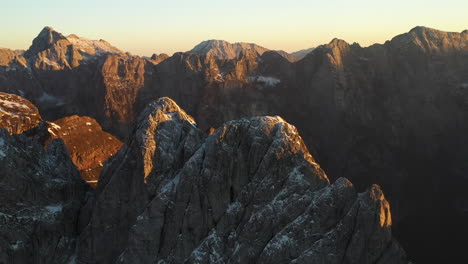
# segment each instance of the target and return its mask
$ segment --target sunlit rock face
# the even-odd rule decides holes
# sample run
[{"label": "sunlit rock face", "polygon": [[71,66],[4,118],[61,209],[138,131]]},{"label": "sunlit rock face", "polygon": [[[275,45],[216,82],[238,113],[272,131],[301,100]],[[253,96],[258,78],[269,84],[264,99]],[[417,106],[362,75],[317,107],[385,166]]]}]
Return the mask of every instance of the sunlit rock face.
[{"label": "sunlit rock face", "polygon": [[54,139],[59,138],[63,140],[73,162],[77,167],[82,177],[92,186],[96,185],[101,171],[105,163],[111,156],[117,152],[123,143],[110,134],[102,130],[101,126],[93,118],[87,117],[73,116],[67,117],[51,122],[42,119],[37,108],[29,101],[19,96],[11,94],[0,93],[0,128],[4,128],[11,134],[19,134],[24,133],[37,143],[47,146]]},{"label": "sunlit rock face", "polygon": [[4,130],[0,130],[0,262],[13,264],[30,263],[68,263],[73,261],[75,252],[78,232],[77,224],[79,212],[85,197],[88,187],[82,179],[72,162],[63,143],[60,139],[54,140],[45,148],[24,135],[10,135]]},{"label": "sunlit rock face", "polygon": [[32,103],[25,99],[17,95],[4,93],[0,93],[0,128],[6,129],[10,134],[20,134],[37,126],[38,126],[42,119],[37,108]]},{"label": "sunlit rock face", "polygon": [[73,162],[77,167],[83,179],[89,184],[94,187],[97,183],[101,172],[105,162],[121,148],[122,142],[110,134],[102,130],[101,126],[93,118],[74,116],[66,117],[49,123],[48,131],[50,135],[50,140],[57,138],[61,138],[64,142]]},{"label": "sunlit rock face", "polygon": [[[466,135],[468,71],[468,30],[460,33],[445,32],[423,27],[417,27],[384,43],[365,48],[336,39],[309,52],[299,61],[292,63],[278,52],[261,49],[257,45],[237,46],[223,41],[202,43],[195,51],[177,53],[170,57],[156,55],[151,58],[142,58],[118,51],[101,41],[75,40],[77,36],[65,36],[46,27],[26,53],[0,49],[0,90],[23,95],[38,106],[44,119],[53,120],[74,114],[94,117],[108,131],[122,139],[129,135],[133,124],[149,102],[162,96],[168,96],[174,99],[198,121],[198,127],[205,132],[223,125],[226,121],[253,116],[280,115],[298,127],[311,152],[333,181],[341,177],[348,177],[360,192],[375,182],[384,188],[393,209],[393,225],[395,233],[413,258],[417,261],[446,261],[447,256],[468,261],[459,243],[453,242],[466,236],[455,227],[467,221],[468,198],[463,190],[466,185],[468,146]],[[451,254],[441,255],[442,249]]]},{"label": "sunlit rock face", "polygon": [[296,128],[277,116],[265,116],[226,122],[208,137],[200,130],[194,120],[169,98],[162,98],[150,104],[142,113],[128,140],[103,170],[96,195],[84,208],[81,226],[86,226],[80,237],[78,260],[85,263],[146,263],[153,262],[176,263],[344,263],[406,263],[405,253],[391,235],[391,219],[389,205],[379,187],[375,184],[365,192],[359,194],[348,180],[341,178],[332,184],[307,149]]}]

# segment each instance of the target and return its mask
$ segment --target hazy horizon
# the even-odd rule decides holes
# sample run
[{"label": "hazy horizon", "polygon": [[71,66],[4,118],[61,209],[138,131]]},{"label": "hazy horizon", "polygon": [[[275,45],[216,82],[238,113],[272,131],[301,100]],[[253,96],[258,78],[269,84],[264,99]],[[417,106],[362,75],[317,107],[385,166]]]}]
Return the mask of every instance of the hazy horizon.
[{"label": "hazy horizon", "polygon": [[166,2],[159,1],[137,0],[128,5],[123,1],[106,0],[97,2],[86,0],[75,3],[53,0],[37,1],[19,0],[3,3],[4,15],[0,17],[0,21],[5,27],[0,33],[0,47],[14,49],[27,49],[43,27],[49,26],[65,35],[73,34],[90,39],[104,39],[119,49],[143,56],[149,56],[154,53],[166,53],[170,55],[176,52],[189,50],[204,40],[217,39],[229,41],[254,43],[270,49],[292,52],[313,47],[330,42],[334,38],[339,38],[351,43],[356,42],[363,46],[384,42],[417,26],[424,26],[446,31],[460,32],[466,29],[465,11],[468,10],[468,1],[448,0],[444,2],[415,0],[410,3],[400,0],[394,1],[390,4],[382,1],[358,0],[351,3],[340,0],[324,2],[298,0],[283,6],[284,1],[250,1],[242,0],[231,3],[209,0],[195,2],[186,0]]}]

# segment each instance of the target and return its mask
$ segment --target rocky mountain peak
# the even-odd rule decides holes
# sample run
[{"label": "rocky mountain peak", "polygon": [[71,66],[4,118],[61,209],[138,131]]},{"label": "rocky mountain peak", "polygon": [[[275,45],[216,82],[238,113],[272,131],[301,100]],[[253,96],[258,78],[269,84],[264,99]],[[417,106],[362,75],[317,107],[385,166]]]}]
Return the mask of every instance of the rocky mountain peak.
[{"label": "rocky mountain peak", "polygon": [[[171,138],[175,136],[169,132],[164,128],[168,125],[171,130],[175,130],[174,126],[180,130],[178,134],[181,134],[183,129],[186,132],[194,129],[198,132],[194,119],[183,110],[171,99],[167,97],[163,97],[148,104],[148,105],[141,113],[137,121],[135,134],[134,138],[140,147],[144,162],[144,177],[149,177],[154,165],[161,166],[154,159],[158,144],[172,144],[173,142],[158,142],[157,137]],[[181,140],[178,137],[177,140]]]},{"label": "rocky mountain peak", "polygon": [[425,52],[434,53],[443,53],[457,50],[468,51],[468,34],[455,32],[447,32],[421,26],[417,26],[409,31],[410,32],[394,37],[391,41],[391,45],[398,48],[403,49],[413,48],[414,47]]},{"label": "rocky mountain peak", "polygon": [[193,118],[189,115],[176,104],[171,98],[167,97],[162,97],[148,104],[148,105],[145,109],[140,115],[138,122],[139,126],[147,121],[158,123],[166,121],[175,119],[179,121],[185,120],[191,124],[195,125],[196,124]]},{"label": "rocky mountain peak", "polygon": [[191,52],[200,56],[202,55],[214,57],[218,59],[234,59],[238,58],[242,51],[249,49],[253,50],[260,55],[269,50],[265,48],[252,43],[242,43],[244,42],[237,43],[233,43],[233,44],[223,40],[208,40],[202,42],[193,48],[190,52]]},{"label": "rocky mountain peak", "polygon": [[345,49],[343,48],[349,47],[349,44],[344,40],[338,38],[334,38],[327,46],[334,48]]},{"label": "rocky mountain peak", "polygon": [[29,58],[33,56],[39,52],[50,48],[51,46],[57,42],[57,41],[66,39],[66,37],[60,33],[56,31],[51,27],[45,26],[38,35],[33,41],[32,44],[29,49],[25,52],[24,57]]},{"label": "rocky mountain peak", "polygon": [[[102,176],[105,180],[99,183],[97,200],[85,207],[92,211],[83,213],[89,216],[89,223],[80,237],[79,261],[105,263],[145,263],[157,261],[171,263],[289,263],[323,263],[333,255],[331,263],[351,262],[375,262],[383,257],[383,263],[405,263],[405,253],[391,236],[388,204],[377,186],[373,186],[366,193],[358,194],[350,182],[342,178],[332,184],[308,151],[296,128],[278,116],[261,116],[226,122],[208,137],[204,137],[180,107],[170,98],[160,98],[146,108],[128,141],[105,169]],[[151,134],[140,135],[138,131],[147,124],[147,119],[158,125],[148,130]],[[151,144],[136,143],[138,138],[153,140]],[[379,243],[366,243],[371,239]]]},{"label": "rocky mountain peak", "polygon": [[157,55],[159,54],[154,54],[150,57],[150,61],[154,64],[158,64],[163,61],[169,58],[170,57],[169,55],[165,53],[160,53],[162,54]]}]

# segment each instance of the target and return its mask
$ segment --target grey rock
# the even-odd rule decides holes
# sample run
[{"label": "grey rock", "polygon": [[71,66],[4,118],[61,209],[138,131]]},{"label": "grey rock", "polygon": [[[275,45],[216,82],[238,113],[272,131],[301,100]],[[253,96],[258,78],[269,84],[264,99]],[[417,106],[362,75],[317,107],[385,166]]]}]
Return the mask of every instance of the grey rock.
[{"label": "grey rock", "polygon": [[140,116],[131,136],[125,145],[104,170],[97,188],[96,201],[86,207],[90,216],[82,221],[87,225],[80,237],[79,261],[85,263],[183,263],[361,263],[406,263],[405,253],[391,235],[391,217],[389,205],[378,186],[372,186],[366,193],[358,194],[350,182],[343,178],[330,185],[327,177],[307,149],[296,128],[279,117],[258,117],[227,122],[206,139],[196,126],[194,121],[170,99],[162,98],[148,106]]},{"label": "grey rock", "polygon": [[52,141],[46,149],[35,143],[29,138],[23,135],[15,135],[11,136],[4,130],[0,130],[0,263],[67,263],[75,258],[76,240],[79,231],[77,227],[78,215],[88,188],[85,182],[81,179],[77,170],[71,161],[64,144],[60,139]]}]

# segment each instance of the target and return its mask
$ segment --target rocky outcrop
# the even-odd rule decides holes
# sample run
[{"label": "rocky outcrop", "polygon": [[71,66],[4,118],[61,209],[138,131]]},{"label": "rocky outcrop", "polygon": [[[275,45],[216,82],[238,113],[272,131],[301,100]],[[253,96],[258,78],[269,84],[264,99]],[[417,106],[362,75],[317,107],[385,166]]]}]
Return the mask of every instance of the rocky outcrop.
[{"label": "rocky outcrop", "polygon": [[[74,114],[92,116],[107,130],[123,138],[129,133],[131,125],[147,104],[156,98],[166,96],[173,98],[199,121],[198,126],[204,131],[230,120],[259,115],[281,115],[299,128],[311,151],[333,181],[346,175],[360,192],[373,183],[378,183],[384,188],[394,210],[394,232],[416,261],[446,261],[446,256],[439,253],[441,248],[455,259],[466,258],[453,238],[465,237],[448,219],[458,219],[462,224],[467,218],[468,198],[461,188],[467,184],[465,175],[468,171],[465,161],[468,156],[468,142],[464,139],[468,128],[465,124],[467,109],[467,31],[459,33],[444,32],[423,27],[416,27],[409,32],[396,37],[386,43],[373,45],[365,48],[336,39],[326,45],[319,46],[298,62],[290,63],[276,52],[260,50],[253,46],[236,48],[221,41],[209,41],[198,47],[194,52],[178,53],[160,62],[125,54],[97,53],[75,63],[68,59],[69,70],[62,59],[56,60],[53,54],[62,54],[67,51],[55,52],[60,45],[42,50],[41,45],[33,45],[24,55],[29,61],[22,66],[14,61],[20,61],[23,55],[10,51],[3,52],[9,66],[0,66],[0,85],[4,91],[23,95],[39,107],[44,118],[51,120]],[[36,66],[34,54],[42,53],[65,70],[53,70]],[[47,43],[72,42],[50,32],[44,35]],[[439,227],[432,233],[425,232],[434,226]],[[427,219],[421,224],[420,215]],[[227,53],[233,59],[224,59]]]},{"label": "rocky outcrop", "polygon": [[97,187],[97,195],[95,200],[90,202],[87,206],[90,211],[84,213],[90,218],[83,221],[86,226],[80,240],[80,261],[87,263],[112,263],[118,255],[126,246],[130,227],[134,225],[138,216],[147,204],[150,198],[156,196],[156,189],[162,182],[164,183],[173,178],[175,174],[200,146],[203,136],[202,132],[197,129],[192,118],[183,111],[170,99],[164,98],[149,105],[141,115],[129,139],[119,151],[104,168]]},{"label": "rocky outcrop", "polygon": [[[437,248],[444,248],[454,260],[467,258],[458,253],[462,249],[451,239],[460,235],[456,228],[447,228],[450,221],[443,215],[452,215],[451,219],[467,219],[463,210],[457,209],[454,200],[467,200],[466,195],[452,195],[454,186],[466,185],[466,179],[462,174],[467,171],[460,159],[460,153],[467,153],[468,147],[460,132],[467,131],[464,125],[464,107],[457,92],[467,82],[468,42],[467,33],[448,33],[418,26],[409,32],[396,37],[382,45],[375,45],[365,48],[336,39],[327,45],[320,46],[296,64],[295,88],[290,91],[297,95],[292,106],[296,109],[285,115],[307,135],[305,139],[313,145],[316,156],[332,179],[345,175],[361,190],[371,182],[379,183],[385,190],[394,207],[395,232],[407,251],[417,262],[446,261],[446,257],[437,253]],[[442,231],[429,234],[423,231],[435,227]],[[419,224],[422,214],[427,224]],[[310,126],[310,119],[321,126]],[[423,191],[414,193],[415,185]],[[413,240],[414,232],[418,233],[418,239]],[[427,248],[432,248],[431,253],[427,253]],[[449,177],[451,184],[445,182]]]},{"label": "rocky outcrop", "polygon": [[49,123],[48,130],[51,136],[49,140],[57,138],[61,138],[64,142],[73,162],[77,167],[83,179],[94,188],[99,180],[99,176],[106,161],[120,149],[122,142],[110,134],[102,130],[101,126],[93,119],[89,117],[69,116]]},{"label": "rocky outcrop", "polygon": [[5,129],[11,134],[20,134],[37,126],[38,126],[42,119],[37,108],[30,102],[22,97],[11,94],[4,93],[0,93],[0,129]]},{"label": "rocky outcrop", "polygon": [[66,263],[73,262],[75,258],[76,239],[78,234],[77,224],[79,211],[87,190],[87,185],[80,177],[67,152],[62,140],[53,140],[46,149],[34,142],[29,138],[23,135],[9,136],[5,129],[0,131],[0,263]]},{"label": "rocky outcrop", "polygon": [[[257,56],[257,57],[270,50],[268,49],[252,43],[230,43],[226,41],[220,40],[208,40],[202,42],[196,46],[192,50],[188,51],[197,55],[202,56],[212,57],[219,60],[231,60],[238,59],[242,53],[249,50]],[[297,60],[296,57],[282,50],[274,51],[286,59],[291,62],[295,62]]]},{"label": "rocky outcrop", "polygon": [[83,179],[87,181],[90,185],[95,186],[97,182],[104,163],[121,148],[122,142],[110,134],[102,130],[101,126],[93,118],[87,117],[72,116],[63,118],[52,122],[46,121],[42,119],[37,108],[29,101],[19,96],[11,94],[0,93],[0,128],[4,128],[11,134],[21,134],[23,133],[36,143],[46,146],[54,139],[59,138],[63,140],[73,162],[77,167]]},{"label": "rocky outcrop", "polygon": [[164,53],[160,53],[162,54],[157,55],[159,54],[153,54],[150,58],[150,62],[151,62],[156,65],[170,57],[170,56]]},{"label": "rocky outcrop", "polygon": [[232,44],[226,41],[220,40],[208,40],[202,42],[193,48],[190,52],[200,56],[204,55],[209,57],[213,57],[217,59],[226,60],[234,59],[238,58],[243,51],[247,50],[251,50],[258,54],[258,55],[262,55],[267,49],[252,43],[236,43]]},{"label": "rocky outcrop", "polygon": [[78,261],[86,263],[142,263],[154,262],[175,263],[285,263],[405,263],[405,253],[391,235],[391,217],[389,205],[378,186],[373,186],[364,193],[358,194],[350,182],[342,177],[332,185],[325,174],[309,153],[296,128],[279,117],[258,117],[228,122],[207,137],[198,129],[194,121],[169,98],[162,98],[151,104],[142,112],[129,140],[105,168],[97,188],[96,199],[86,205],[81,224],[87,226],[81,235]]}]

